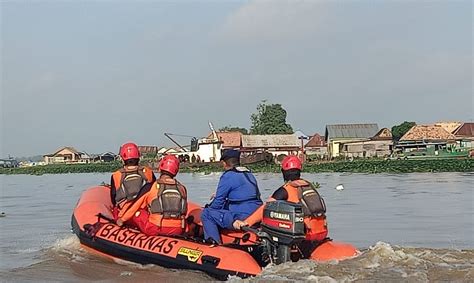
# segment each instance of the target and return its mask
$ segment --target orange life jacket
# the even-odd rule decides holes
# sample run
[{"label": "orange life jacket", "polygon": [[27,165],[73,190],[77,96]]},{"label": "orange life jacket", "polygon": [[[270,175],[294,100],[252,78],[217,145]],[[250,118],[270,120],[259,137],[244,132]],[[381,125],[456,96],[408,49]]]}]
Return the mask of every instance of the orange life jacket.
[{"label": "orange life jacket", "polygon": [[161,178],[154,182],[149,190],[145,192],[132,202],[128,202],[131,204],[118,216],[124,222],[130,220],[141,209],[145,209],[149,211],[148,221],[153,224],[160,227],[181,228],[185,228],[185,217],[187,210],[187,195],[186,188],[181,184],[175,180],[169,177]]},{"label": "orange life jacket", "polygon": [[176,180],[171,178],[169,179],[158,179],[153,185],[150,194],[153,198],[148,204],[148,209],[150,213],[150,221],[156,225],[162,227],[185,227],[185,219],[187,212],[187,192],[184,186]]},{"label": "orange life jacket", "polygon": [[320,241],[326,239],[328,232],[325,211],[326,213],[326,207],[324,201],[312,184],[302,179],[285,183],[283,187],[286,191],[288,195],[287,201],[302,204],[305,217],[304,220],[306,231],[306,239]]},{"label": "orange life jacket", "polygon": [[113,173],[112,177],[114,182],[115,188],[111,188],[115,190],[115,202],[119,209],[123,209],[123,206],[128,202],[135,199],[144,185],[153,181],[153,173],[151,169],[147,167],[139,166],[132,166],[128,167],[125,167]]}]

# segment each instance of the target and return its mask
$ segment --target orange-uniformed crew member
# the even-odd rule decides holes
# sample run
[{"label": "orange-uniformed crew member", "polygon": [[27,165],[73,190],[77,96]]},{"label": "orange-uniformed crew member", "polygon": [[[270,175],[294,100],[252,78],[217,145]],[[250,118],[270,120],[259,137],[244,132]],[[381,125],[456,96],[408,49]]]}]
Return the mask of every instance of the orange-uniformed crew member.
[{"label": "orange-uniformed crew member", "polygon": [[[298,157],[293,155],[288,155],[282,162],[282,171],[285,184],[274,192],[269,201],[282,200],[295,203],[301,203],[303,207],[306,236],[306,241],[321,241],[326,239],[328,232],[325,213],[326,209],[324,201],[317,191],[311,183],[301,178],[302,163]],[[262,221],[263,215],[264,205],[263,205],[244,221],[236,220],[233,225],[235,229],[239,229],[243,226],[249,225],[251,226]]]},{"label": "orange-uniformed crew member", "polygon": [[[149,187],[144,185],[154,183],[156,178],[151,168],[144,166],[139,166],[140,154],[138,147],[135,143],[130,142],[122,145],[119,153],[123,162],[123,167],[112,174],[111,181],[111,186],[110,193],[113,206],[113,212],[114,220],[116,220],[125,214],[137,198]],[[133,226],[133,223],[126,223]]]},{"label": "orange-uniformed crew member", "polygon": [[122,217],[117,220],[117,223],[120,227],[126,221],[132,219],[137,225],[140,231],[148,235],[180,235],[184,233],[185,229],[185,219],[187,211],[187,192],[185,187],[179,182],[175,178],[179,170],[179,161],[175,155],[167,155],[160,161],[159,165],[160,177],[151,185],[151,189],[138,199]]}]

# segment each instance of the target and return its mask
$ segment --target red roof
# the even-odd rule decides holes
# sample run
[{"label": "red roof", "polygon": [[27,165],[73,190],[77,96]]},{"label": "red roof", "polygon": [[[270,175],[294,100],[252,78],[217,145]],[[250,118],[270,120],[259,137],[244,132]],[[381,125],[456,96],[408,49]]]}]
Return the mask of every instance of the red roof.
[{"label": "red roof", "polygon": [[158,149],[158,147],[156,146],[138,146],[140,153],[143,154],[153,153],[153,154],[157,153]]},{"label": "red roof", "polygon": [[453,133],[458,137],[474,137],[474,123],[464,123]]},{"label": "red roof", "polygon": [[317,133],[313,135],[310,140],[306,143],[305,147],[326,147],[327,145],[325,141],[325,137],[320,135]]},{"label": "red roof", "polygon": [[[241,141],[242,133],[240,132],[217,132],[218,137],[223,143],[222,147],[227,148],[240,148],[241,146]],[[207,138],[212,138],[214,134],[210,133]]]}]

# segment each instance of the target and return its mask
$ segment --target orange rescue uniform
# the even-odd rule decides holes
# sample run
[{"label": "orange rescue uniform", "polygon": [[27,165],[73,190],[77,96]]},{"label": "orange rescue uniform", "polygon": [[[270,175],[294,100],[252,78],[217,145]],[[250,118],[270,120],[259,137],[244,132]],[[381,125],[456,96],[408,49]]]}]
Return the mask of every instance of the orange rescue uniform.
[{"label": "orange rescue uniform", "polygon": [[[152,169],[146,166],[126,166],[121,169],[116,171],[112,174],[111,181],[111,186],[110,190],[112,203],[114,207],[113,210],[114,219],[116,220],[121,217],[122,217],[125,212],[127,212],[134,200],[129,201],[124,199],[117,200],[117,190],[121,189],[123,176],[124,174],[137,173],[144,178],[146,183],[153,183],[156,179]],[[140,193],[137,190],[136,194]]]},{"label": "orange rescue uniform", "polygon": [[[132,205],[120,218],[124,222],[132,219],[137,225],[142,232],[148,235],[155,235],[159,234],[164,235],[178,235],[184,233],[185,225],[185,218],[187,206],[187,190],[183,185],[176,180],[166,175],[163,175],[152,184],[150,190],[145,193],[138,199]],[[163,201],[159,201],[160,195],[160,189],[162,190],[164,186],[174,186],[179,192],[184,201],[182,214],[170,217],[164,216],[168,212],[159,213],[154,211],[155,209],[153,203],[160,203]]]}]

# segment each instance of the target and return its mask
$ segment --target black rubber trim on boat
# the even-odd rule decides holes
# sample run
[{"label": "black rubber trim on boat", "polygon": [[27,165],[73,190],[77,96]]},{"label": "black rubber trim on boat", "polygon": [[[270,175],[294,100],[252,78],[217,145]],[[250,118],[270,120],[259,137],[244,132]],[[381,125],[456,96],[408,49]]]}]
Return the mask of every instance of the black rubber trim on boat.
[{"label": "black rubber trim on boat", "polygon": [[[74,216],[73,215],[71,223],[73,232],[79,237],[81,243],[91,248],[114,257],[141,264],[155,264],[166,268],[185,269],[189,269],[202,271],[219,280],[227,280],[229,275],[234,275],[243,278],[255,276],[251,274],[242,273],[230,270],[219,269],[215,267],[221,259],[209,256],[209,262],[202,261],[205,264],[200,264],[191,262],[185,258],[180,257],[176,258],[137,249],[118,244],[101,238],[90,238],[80,228]],[[217,262],[214,266],[213,262]]]},{"label": "black rubber trim on boat", "polygon": [[219,264],[220,260],[220,258],[208,255],[205,255],[201,257],[201,259],[202,263],[206,265],[207,264],[214,266],[217,266]]}]

